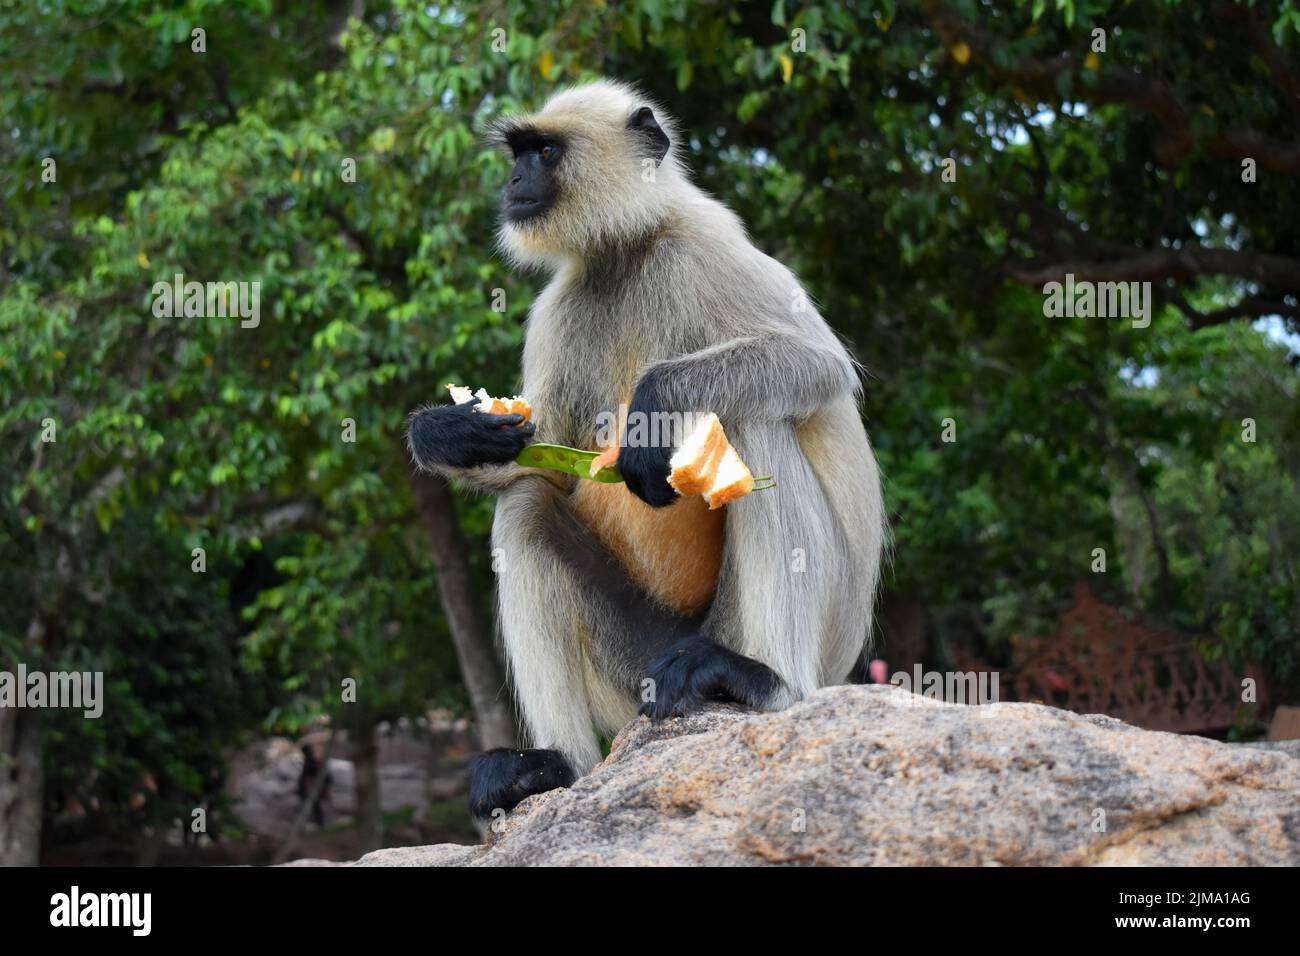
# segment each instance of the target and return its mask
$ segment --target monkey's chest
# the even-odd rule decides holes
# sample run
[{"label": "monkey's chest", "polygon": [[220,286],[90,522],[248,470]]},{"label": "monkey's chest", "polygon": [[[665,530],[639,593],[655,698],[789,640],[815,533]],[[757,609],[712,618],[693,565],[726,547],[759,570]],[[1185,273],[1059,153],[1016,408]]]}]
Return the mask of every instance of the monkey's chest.
[{"label": "monkey's chest", "polygon": [[574,493],[574,506],[581,519],[620,561],[633,579],[658,601],[688,616],[706,609],[715,594],[722,561],[725,529],[725,509],[710,511],[700,495],[685,498],[668,507],[655,509],[635,497],[624,485],[579,481]]},{"label": "monkey's chest", "polygon": [[[525,349],[525,394],[534,404],[539,440],[601,450],[620,439],[638,371],[648,362],[664,357],[667,345],[617,338],[615,326],[590,315],[584,328],[596,330],[591,340],[574,339],[558,314],[550,314],[536,336],[531,330]],[[662,604],[692,616],[707,607],[715,593],[723,555],[725,516],[723,510],[711,511],[698,495],[660,509],[651,508],[621,485],[578,480],[573,496],[576,513],[642,588]]]}]

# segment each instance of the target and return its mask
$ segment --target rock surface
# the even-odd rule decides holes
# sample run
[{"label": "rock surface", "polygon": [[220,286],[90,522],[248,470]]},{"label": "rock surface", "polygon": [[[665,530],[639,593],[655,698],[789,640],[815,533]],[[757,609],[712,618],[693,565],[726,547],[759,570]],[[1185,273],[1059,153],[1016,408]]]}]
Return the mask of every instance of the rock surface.
[{"label": "rock surface", "polygon": [[[465,722],[448,720],[433,715],[416,727],[381,725],[376,735],[382,810],[388,814],[410,809],[418,819],[427,813],[431,802],[456,798],[467,801],[469,758],[475,748],[473,733]],[[303,763],[300,745],[312,741],[322,754],[329,734],[320,730],[297,741],[279,737],[256,741],[233,753],[225,789],[242,826],[248,833],[280,840],[289,832],[302,803],[297,791]],[[330,784],[322,805],[327,826],[355,815],[355,777],[351,746],[344,734],[340,734],[329,762]],[[473,833],[467,818],[464,830]]]},{"label": "rock surface", "polygon": [[499,824],[489,846],[440,845],[379,850],[354,863],[361,866],[886,864],[913,865],[1300,865],[1300,760],[1284,750],[1239,747],[1200,738],[1145,731],[1104,716],[1083,716],[1032,703],[966,707],[937,703],[888,686],[829,687],[782,713],[758,714],[723,706],[654,726],[643,718],[625,727],[605,762],[573,787],[529,798]]}]

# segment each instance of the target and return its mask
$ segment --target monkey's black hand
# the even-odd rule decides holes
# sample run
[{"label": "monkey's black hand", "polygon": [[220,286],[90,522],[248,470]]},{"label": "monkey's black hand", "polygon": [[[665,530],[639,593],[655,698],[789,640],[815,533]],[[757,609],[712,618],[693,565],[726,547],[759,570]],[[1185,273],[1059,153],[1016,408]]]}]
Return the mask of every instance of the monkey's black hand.
[{"label": "monkey's black hand", "polygon": [[630,491],[651,506],[657,508],[673,504],[680,497],[668,482],[673,451],[670,444],[671,436],[658,434],[659,428],[650,427],[652,423],[670,420],[665,416],[655,417],[665,411],[655,377],[649,373],[639,383],[634,393],[628,416],[629,429],[639,426],[638,430],[641,434],[659,438],[656,444],[635,443],[629,446],[626,435],[618,459],[618,467]]},{"label": "monkey's black hand", "polygon": [[785,688],[783,680],[765,664],[739,654],[699,635],[680,640],[650,665],[648,676],[653,682],[654,699],[642,704],[639,712],[655,720],[684,715],[707,701],[732,701],[762,709],[771,706]]},{"label": "monkey's black hand", "polygon": [[524,424],[524,416],[517,414],[495,415],[477,411],[472,403],[428,407],[413,414],[408,429],[408,441],[412,455],[417,465],[424,470],[432,470],[439,466],[469,468],[491,464],[503,464],[514,460],[533,435],[535,427],[532,423]]},{"label": "monkey's black hand", "polygon": [[672,453],[672,448],[646,447],[623,447],[619,453],[618,466],[630,491],[651,506],[657,508],[673,504],[680,497],[668,482],[670,471],[669,463]]},{"label": "monkey's black hand", "polygon": [[494,810],[499,808],[508,812],[528,796],[571,785],[577,776],[559,751],[543,749],[523,750],[500,748],[482,753],[474,759],[471,769],[470,796],[470,809],[473,816],[480,819],[490,818]]}]

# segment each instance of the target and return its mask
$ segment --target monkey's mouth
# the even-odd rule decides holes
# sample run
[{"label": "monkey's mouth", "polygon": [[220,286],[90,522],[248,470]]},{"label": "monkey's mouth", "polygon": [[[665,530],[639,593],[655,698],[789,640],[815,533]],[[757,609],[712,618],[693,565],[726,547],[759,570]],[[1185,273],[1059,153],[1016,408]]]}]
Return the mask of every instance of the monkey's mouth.
[{"label": "monkey's mouth", "polygon": [[539,216],[544,210],[545,206],[540,200],[529,197],[517,197],[509,200],[505,203],[504,212],[507,219],[514,223],[520,223]]}]

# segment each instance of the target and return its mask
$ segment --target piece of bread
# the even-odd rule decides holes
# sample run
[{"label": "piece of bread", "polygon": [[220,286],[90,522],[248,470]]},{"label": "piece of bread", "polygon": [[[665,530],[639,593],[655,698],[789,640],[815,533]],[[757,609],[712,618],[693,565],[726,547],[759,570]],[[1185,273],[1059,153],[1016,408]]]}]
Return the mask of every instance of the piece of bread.
[{"label": "piece of bread", "polygon": [[590,463],[589,470],[589,474],[593,477],[602,469],[616,464],[618,459],[620,448],[617,444],[614,444],[605,449]]},{"label": "piece of bread", "polygon": [[670,460],[671,473],[668,482],[682,495],[702,494],[711,511],[716,510],[754,490],[755,482],[751,472],[730,443],[716,415],[711,413],[699,420]]},{"label": "piece of bread", "polygon": [[725,451],[731,447],[716,414],[711,413],[699,420],[670,460],[669,484],[682,495],[704,494],[713,484],[715,473]]},{"label": "piece of bread", "polygon": [[447,388],[454,403],[457,404],[465,404],[474,401],[474,395],[470,388],[448,383]]},{"label": "piece of bread", "polygon": [[728,444],[716,469],[712,485],[703,495],[711,511],[722,507],[754,490],[755,482],[750,470],[741,459],[735,449]]},{"label": "piece of bread", "polygon": [[474,393],[467,387],[449,384],[447,388],[455,404],[464,404],[477,401],[476,410],[493,414],[521,414],[526,422],[531,419],[532,409],[530,404],[520,396],[509,399],[499,398],[488,395],[485,389],[481,388]]}]

